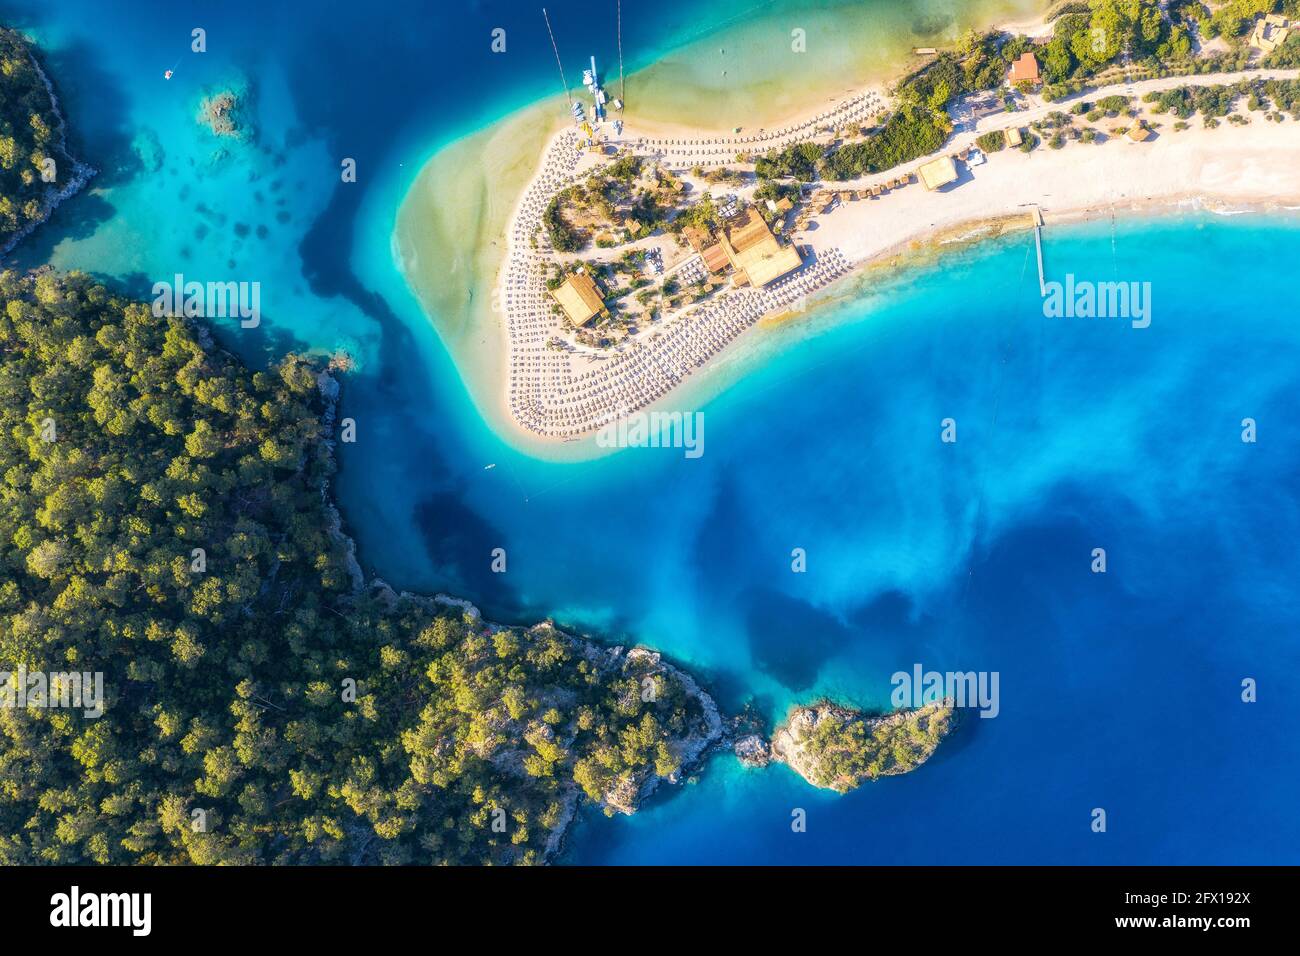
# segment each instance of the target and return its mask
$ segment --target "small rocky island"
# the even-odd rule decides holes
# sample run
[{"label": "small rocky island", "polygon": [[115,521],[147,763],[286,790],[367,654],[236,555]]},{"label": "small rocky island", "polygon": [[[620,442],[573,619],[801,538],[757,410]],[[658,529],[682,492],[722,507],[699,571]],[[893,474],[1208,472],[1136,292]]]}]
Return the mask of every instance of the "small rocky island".
[{"label": "small rocky island", "polygon": [[250,126],[246,118],[247,92],[233,86],[202,97],[195,119],[215,136],[225,139],[244,140],[250,138]]},{"label": "small rocky island", "polygon": [[734,753],[745,766],[762,767],[773,761],[785,763],[812,785],[844,793],[855,788],[865,780],[905,773],[926,762],[955,724],[953,703],[945,701],[874,717],[854,709],[826,701],[793,709],[785,723],[777,728],[769,745],[758,733],[744,736],[735,741]]}]

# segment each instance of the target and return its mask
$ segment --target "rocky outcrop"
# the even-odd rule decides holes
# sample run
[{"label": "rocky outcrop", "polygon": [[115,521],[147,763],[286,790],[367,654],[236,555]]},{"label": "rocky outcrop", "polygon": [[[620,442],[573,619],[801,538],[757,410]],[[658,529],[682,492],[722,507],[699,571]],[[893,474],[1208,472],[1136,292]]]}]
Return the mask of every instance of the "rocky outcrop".
[{"label": "rocky outcrop", "polygon": [[679,769],[665,776],[658,775],[653,768],[647,768],[630,783],[607,795],[603,803],[607,808],[627,814],[634,812],[642,801],[655,791],[662,781],[677,785],[688,770],[694,767],[723,734],[723,722],[715,701],[698,684],[692,675],[667,662],[660,653],[644,647],[635,647],[625,652],[624,672],[635,666],[638,673],[667,676],[681,687],[696,712],[689,731],[672,743]]},{"label": "rocky outcrop", "polygon": [[759,768],[766,767],[772,760],[769,742],[758,734],[748,734],[736,740],[733,746],[733,751],[742,765],[751,768]]},{"label": "rocky outcrop", "polygon": [[481,614],[478,608],[466,599],[457,598],[438,592],[433,599],[435,603],[445,606],[458,608],[472,621],[476,623],[481,620]]},{"label": "rocky outcrop", "polygon": [[793,709],[785,723],[776,729],[771,742],[772,760],[785,763],[812,785],[845,793],[866,780],[909,772],[922,765],[934,752],[941,740],[952,731],[955,711],[951,701],[945,700],[918,708],[901,710],[878,717],[868,716],[859,711],[829,702]]},{"label": "rocky outcrop", "polygon": [[246,139],[250,136],[248,123],[245,117],[247,91],[231,88],[219,91],[203,98],[200,102],[196,118],[198,122],[208,129],[214,136],[231,139]]},{"label": "rocky outcrop", "polygon": [[[528,629],[527,635],[544,628],[572,643],[576,651],[607,676],[635,676],[641,686],[647,678],[666,678],[687,697],[688,726],[685,731],[670,738],[667,743],[676,759],[676,769],[662,776],[653,764],[619,775],[594,802],[607,813],[634,814],[662,783],[679,784],[723,736],[723,720],[713,699],[691,675],[665,660],[658,652],[642,647],[608,646],[566,633],[547,620]],[[549,860],[560,850],[565,835],[575,816],[583,795],[581,787],[571,779],[563,784],[562,812],[548,835],[543,859]],[[440,594],[433,599],[438,605],[458,607],[469,620],[490,631],[502,629],[502,625],[484,622],[478,608],[464,600]],[[522,751],[506,750],[493,755],[493,763],[506,773],[522,774]],[[558,741],[566,748],[572,743],[571,738]]]}]

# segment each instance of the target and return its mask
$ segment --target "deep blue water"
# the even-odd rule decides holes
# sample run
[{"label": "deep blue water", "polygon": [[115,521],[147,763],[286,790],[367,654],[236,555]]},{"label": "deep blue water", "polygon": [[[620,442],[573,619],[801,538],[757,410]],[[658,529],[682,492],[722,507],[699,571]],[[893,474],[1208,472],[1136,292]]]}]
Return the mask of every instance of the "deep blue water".
[{"label": "deep blue water", "polygon": [[[1295,861],[1298,833],[1288,796],[1297,781],[1297,748],[1286,714],[1285,687],[1300,661],[1294,640],[1299,429],[1294,420],[1297,337],[1294,308],[1281,291],[1241,300],[1240,286],[1264,244],[1295,251],[1300,235],[1295,223],[1193,217],[1125,225],[1101,224],[1048,234],[1048,266],[1100,279],[1127,275],[1153,282],[1153,323],[1149,329],[1042,319],[1028,242],[1005,242],[912,277],[905,286],[820,320],[832,328],[758,371],[707,410],[709,444],[703,459],[664,467],[679,476],[665,498],[705,500],[685,521],[660,513],[644,523],[689,528],[681,546],[655,549],[675,580],[646,600],[679,604],[646,614],[674,618],[685,630],[680,651],[728,674],[728,663],[750,658],[749,687],[764,686],[777,706],[823,693],[886,705],[891,673],[911,666],[1000,671],[1002,711],[994,720],[969,719],[956,741],[921,771],[838,798],[815,794],[784,769],[753,773],[722,756],[694,787],[628,821],[590,821],[574,842],[574,859],[609,862],[1225,862]],[[809,572],[791,575],[785,557],[793,545],[808,548]],[[629,500],[643,500],[666,483],[657,472],[629,490]],[[1239,700],[1244,677],[1272,689],[1252,705]],[[939,443],[939,421],[949,415],[959,422],[956,445]],[[1245,416],[1262,423],[1258,444],[1239,440]],[[808,833],[790,832],[793,807],[809,811]],[[1092,834],[1089,813],[1105,807],[1109,832]],[[1089,570],[1093,547],[1107,550],[1107,574]]]},{"label": "deep blue water", "polygon": [[[746,773],[724,754],[693,785],[660,798],[633,819],[587,819],[569,843],[570,862],[1297,862],[1300,833],[1292,811],[1300,753],[1283,704],[1297,665],[1297,388],[1300,348],[1293,301],[1259,271],[1297,258],[1300,230],[1290,218],[1184,216],[1049,231],[1048,272],[1152,282],[1152,327],[1042,318],[1028,240],[1013,237],[920,269],[773,334],[734,386],[706,407],[706,455],[693,461],[669,451],[627,451],[591,464],[550,465],[512,451],[482,425],[442,347],[393,268],[388,240],[397,203],[423,159],[442,142],[554,88],[552,57],[534,5],[486,3],[447,19],[422,4],[314,4],[312,18],[275,4],[0,2],[0,12],[46,42],[82,155],[104,171],[99,189],[72,202],[23,249],[23,261],[86,268],[132,290],[175,271],[252,270],[263,279],[266,322],[255,336],[223,328],[223,340],[255,361],[293,347],[349,347],[363,364],[346,382],[344,413],[357,417],[362,440],[344,448],[338,494],[366,567],[400,587],[462,593],[502,620],[529,621],[543,615],[616,639],[642,640],[696,667],[731,709],[749,703],[770,719],[822,694],[884,707],[891,673],[911,666],[1000,672],[1001,715],[972,721],[921,771],[837,797],[814,791],[782,768]],[[217,161],[191,120],[204,87],[244,79],[257,89],[258,145]],[[707,25],[679,2],[624,11],[629,62],[640,62]],[[612,16],[576,3],[552,4],[572,69],[589,47],[608,59]],[[540,42],[512,43],[511,68],[499,70],[483,39],[496,24]],[[358,158],[358,189],[338,187],[338,157]],[[190,27],[208,29],[206,57],[187,55]],[[489,573],[489,552],[508,548],[509,573]],[[1259,703],[1240,702],[1242,678],[1259,680]],[[938,441],[942,418],[958,420],[957,444]],[[1108,810],[1108,833],[1089,832],[1092,808]],[[1240,442],[1242,418],[1259,421],[1259,442]],[[790,573],[793,547],[808,550],[808,573]],[[790,832],[793,807],[809,811],[808,833]],[[1107,574],[1089,572],[1093,547],[1108,552]]]}]

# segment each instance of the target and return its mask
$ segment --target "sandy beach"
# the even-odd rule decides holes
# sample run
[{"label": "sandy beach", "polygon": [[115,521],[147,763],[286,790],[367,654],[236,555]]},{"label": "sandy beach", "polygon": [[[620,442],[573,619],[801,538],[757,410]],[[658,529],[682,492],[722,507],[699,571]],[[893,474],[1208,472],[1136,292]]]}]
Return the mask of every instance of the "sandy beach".
[{"label": "sandy beach", "polygon": [[[806,3],[781,0],[758,0],[739,17],[688,40],[627,77],[627,119],[641,127],[663,124],[696,130],[728,130],[737,126],[777,126],[809,111],[809,107],[866,87],[887,83],[922,60],[912,55],[913,48],[950,45],[964,30],[1020,21],[1040,22],[1050,4],[1044,0],[934,0],[867,5],[853,0],[824,0],[811,10]],[[616,88],[616,74],[611,73],[606,84]],[[793,43],[797,30],[803,44]]]},{"label": "sandy beach", "polygon": [[[912,46],[952,42],[963,30],[1030,17],[1047,7],[1043,0],[983,0],[977,4],[934,2],[923,19],[908,5],[831,4],[825,10],[789,12],[781,3],[758,4],[742,21],[703,31],[644,65],[628,63],[626,117],[651,136],[684,138],[701,130],[788,125],[861,88],[879,87],[920,60],[911,55]],[[494,431],[528,453],[547,458],[592,457],[602,450],[541,440],[513,422],[502,399],[505,375],[501,314],[492,308],[492,292],[504,261],[508,225],[551,137],[569,124],[562,95],[531,104],[435,152],[425,162],[398,211],[392,237],[392,256],[449,352],[471,399]],[[807,34],[806,53],[793,55],[790,37],[796,27]]]},{"label": "sandy beach", "polygon": [[[1042,147],[1028,154],[1009,149],[991,155],[988,162],[967,173],[960,182],[936,192],[908,188],[855,214],[852,206],[819,220],[814,242],[840,248],[855,264],[877,258],[964,223],[977,223],[1038,206],[1047,225],[1068,219],[1198,201],[1227,207],[1288,206],[1300,201],[1300,166],[1278,160],[1300,148],[1300,123],[1265,123],[1257,117],[1250,125],[1205,129],[1197,118],[1187,130],[1173,131],[1174,117],[1145,114],[1149,123],[1160,126],[1152,138],[1141,144],[1117,136],[1104,143],[1072,143],[1057,151]],[[1039,119],[1051,111],[1068,109],[1071,100],[1015,115],[990,117],[971,130],[952,137],[943,151],[950,154],[972,145],[983,132]],[[1186,84],[1185,78],[1168,78],[1114,87],[1110,92],[1144,93]],[[1233,82],[1237,76],[1209,75],[1195,78],[1198,85]],[[1258,71],[1257,76],[1293,79],[1300,75],[1294,71]],[[1131,121],[1102,121],[1098,127],[1131,125]],[[890,172],[908,171],[924,163],[924,159]],[[1096,99],[1108,91],[1102,90],[1077,99]]]},{"label": "sandy beach", "polygon": [[[674,314],[606,352],[564,345],[541,270],[555,258],[540,226],[540,216],[552,196],[624,152],[661,164],[706,193],[710,188],[691,169],[734,166],[736,153],[758,153],[864,122],[889,105],[885,86],[874,82],[827,93],[824,84],[783,122],[719,129],[627,110],[621,135],[610,135],[604,156],[578,150],[578,130],[565,118],[562,98],[532,106],[437,154],[423,170],[399,215],[394,248],[427,313],[439,318],[439,330],[478,409],[511,444],[539,457],[576,460],[607,453],[591,439],[597,427],[637,410],[687,409],[723,389],[764,335],[818,306],[845,276],[926,246],[937,250],[1031,224],[1032,209],[1049,226],[1070,219],[1200,203],[1235,208],[1300,204],[1300,168],[1277,162],[1277,155],[1300,148],[1300,124],[1291,121],[1203,128],[1197,116],[1186,130],[1173,130],[1174,116],[1152,116],[1139,101],[1144,93],[1186,85],[1230,83],[1243,78],[1296,78],[1298,71],[1249,71],[1242,74],[1163,78],[1090,90],[1084,100],[1119,93],[1131,97],[1156,132],[1147,142],[1133,142],[1118,133],[1133,121],[1125,117],[1097,122],[1098,143],[1070,142],[1062,149],[1002,150],[979,166],[960,166],[960,180],[931,193],[915,182],[874,198],[834,202],[790,234],[804,256],[803,268],[762,288],[732,289]],[[1028,108],[962,122],[937,155],[957,155],[990,130],[1021,128],[1071,106],[1073,99],[1050,105],[1031,95]],[[876,176],[820,186],[859,192],[907,176],[932,157],[925,157]],[[475,201],[440,205],[439,189],[451,178]],[[1013,24],[1015,32],[1043,33],[1041,19]],[[439,282],[424,279],[433,260],[439,260]],[[747,201],[753,185],[732,190]]]},{"label": "sandy beach", "polygon": [[[793,235],[805,256],[804,268],[761,289],[727,290],[705,305],[668,317],[663,327],[605,354],[553,348],[560,321],[552,312],[540,269],[551,253],[545,248],[529,248],[549,198],[605,161],[576,149],[576,132],[567,128],[551,138],[540,170],[527,187],[508,229],[509,246],[494,300],[500,305],[499,340],[508,370],[501,396],[502,410],[517,429],[543,441],[576,442],[621,415],[668,406],[686,380],[715,370],[715,360],[763,318],[807,307],[807,301],[856,268],[943,233],[978,234],[978,224],[1020,214],[1027,227],[1034,209],[1049,223],[1065,218],[1193,201],[1243,205],[1300,202],[1300,168],[1276,162],[1277,152],[1300,148],[1300,125],[1291,122],[1174,130],[1170,116],[1143,115],[1156,132],[1146,142],[1134,142],[1120,133],[1133,119],[1101,120],[1099,141],[1025,153],[1011,149],[993,153],[983,165],[963,165],[959,181],[932,192],[915,183],[877,198],[837,202]],[[619,146],[683,172],[695,165],[726,165],[733,150],[764,151],[857,121],[882,103],[882,91],[867,89],[771,130],[731,136],[676,129],[626,127]],[[958,155],[988,131],[1021,128],[1071,106],[1068,101],[972,120],[945,144],[942,155]],[[1088,94],[1090,100],[1119,93],[1133,97],[1186,84],[1185,78],[1164,78],[1101,88]],[[898,181],[934,157],[928,156],[877,175],[835,184],[840,193]],[[1298,70],[1197,76],[1199,85],[1226,84],[1242,79],[1295,79]]]}]

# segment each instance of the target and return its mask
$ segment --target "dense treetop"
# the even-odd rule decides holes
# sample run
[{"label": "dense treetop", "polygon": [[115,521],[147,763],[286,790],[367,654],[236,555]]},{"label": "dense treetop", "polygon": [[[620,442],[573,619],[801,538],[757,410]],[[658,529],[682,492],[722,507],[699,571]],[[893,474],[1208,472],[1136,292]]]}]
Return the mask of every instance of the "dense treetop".
[{"label": "dense treetop", "polygon": [[[63,161],[58,147],[59,123],[48,91],[38,74],[29,46],[19,33],[0,26],[0,248],[22,228],[41,219],[44,214],[43,199],[47,192],[64,184],[73,173],[72,163]],[[54,179],[47,181],[42,179],[43,163],[52,156],[58,159],[52,170]]]},{"label": "dense treetop", "polygon": [[116,296],[82,276],[0,274],[0,672],[103,672],[106,709],[98,720],[77,709],[0,707],[0,863],[433,862],[538,862],[583,793],[608,807],[630,808],[648,780],[677,773],[685,737],[700,730],[700,701],[653,655],[624,655],[576,640],[544,625],[527,630],[490,628],[461,611],[354,585],[349,548],[326,497],[333,461],[323,423],[330,414],[314,367],[292,354],[270,371],[251,372],[177,318],[155,318],[147,306]]},{"label": "dense treetop", "polygon": [[914,709],[896,711],[883,717],[873,717],[857,710],[825,702],[807,707],[796,708],[774,737],[772,752],[813,785],[845,793],[866,780],[909,772],[924,763],[953,728],[955,713],[952,701],[943,700]]}]

